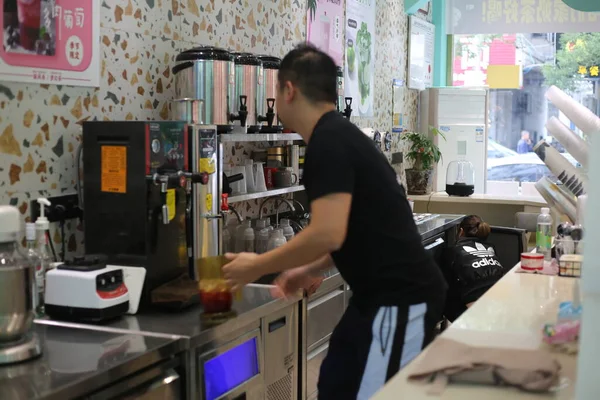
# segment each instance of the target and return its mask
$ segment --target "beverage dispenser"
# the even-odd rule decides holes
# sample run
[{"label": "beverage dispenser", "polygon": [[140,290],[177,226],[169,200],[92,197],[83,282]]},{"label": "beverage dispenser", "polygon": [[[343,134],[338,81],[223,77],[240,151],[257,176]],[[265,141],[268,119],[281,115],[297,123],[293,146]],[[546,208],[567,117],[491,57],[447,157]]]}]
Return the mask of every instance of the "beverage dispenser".
[{"label": "beverage dispenser", "polygon": [[187,254],[188,243],[186,213],[192,184],[207,182],[207,174],[190,172],[189,141],[185,122],[95,121],[83,123],[83,159],[85,190],[84,195],[85,212],[84,217],[85,246],[87,254],[107,254],[109,264],[145,267],[146,273],[142,302],[147,303],[151,291],[161,285],[188,273],[189,264]]},{"label": "beverage dispenser", "polygon": [[345,93],[344,80],[343,71],[341,67],[337,67],[337,94],[336,107],[338,111],[348,119],[351,117],[352,111],[352,97],[344,97]]},{"label": "beverage dispenser", "polygon": [[266,133],[275,133],[283,131],[283,127],[278,117],[277,110],[276,98],[278,83],[278,74],[281,62],[280,58],[269,56],[259,56],[260,59],[263,65],[263,85],[262,85],[265,95],[262,97],[266,99],[266,109],[265,118],[259,117],[263,123],[261,128],[261,132]]},{"label": "beverage dispenser", "polygon": [[[259,132],[261,128],[259,116],[265,118],[266,108],[265,93],[263,87],[263,70],[262,63],[258,57],[248,53],[234,53],[235,75],[234,110],[244,110],[246,117],[245,121],[237,117],[242,128],[247,128],[248,133],[254,133]],[[232,116],[231,120],[236,120],[235,116]]]},{"label": "beverage dispenser", "polygon": [[234,101],[235,91],[235,71],[232,53],[216,47],[202,46],[183,51],[176,58],[176,62],[172,70],[174,75],[176,100],[201,101],[203,109],[204,119],[202,123],[216,125],[219,133],[231,132],[233,121],[242,121],[242,125],[246,124],[246,117],[245,110],[241,109],[239,103]]}]

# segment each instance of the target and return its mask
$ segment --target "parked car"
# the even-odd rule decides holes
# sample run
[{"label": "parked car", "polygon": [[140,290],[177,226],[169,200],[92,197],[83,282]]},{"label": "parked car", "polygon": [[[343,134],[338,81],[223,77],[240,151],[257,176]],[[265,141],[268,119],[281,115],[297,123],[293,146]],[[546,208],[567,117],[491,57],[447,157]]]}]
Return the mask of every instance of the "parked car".
[{"label": "parked car", "polygon": [[501,158],[518,155],[518,153],[506,147],[491,139],[488,139],[488,149],[487,147],[488,155],[488,159]]},{"label": "parked car", "polygon": [[[509,156],[501,158],[492,158],[488,159],[487,174],[487,180],[492,181],[507,181],[530,182],[537,182],[543,177],[547,176],[554,180],[558,180],[551,172],[541,159],[534,153],[529,153],[525,154],[520,154],[513,156]],[[566,159],[570,161],[573,165],[578,166],[577,162],[569,153],[563,153]]]}]

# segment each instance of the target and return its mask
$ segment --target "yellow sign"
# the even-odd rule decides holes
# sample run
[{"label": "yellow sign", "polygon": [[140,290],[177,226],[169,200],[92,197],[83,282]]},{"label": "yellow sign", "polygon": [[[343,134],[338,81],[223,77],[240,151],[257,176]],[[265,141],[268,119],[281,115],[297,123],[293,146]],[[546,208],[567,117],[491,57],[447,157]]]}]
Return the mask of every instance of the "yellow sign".
[{"label": "yellow sign", "polygon": [[166,204],[168,212],[168,222],[172,221],[175,217],[176,211],[176,196],[175,189],[168,189],[166,195]]},{"label": "yellow sign", "polygon": [[206,209],[208,213],[210,213],[212,209],[213,197],[210,193],[206,195],[206,201],[205,199],[206,205]]},{"label": "yellow sign", "polygon": [[127,183],[127,146],[101,146],[101,192],[118,193],[126,193]]},{"label": "yellow sign", "polygon": [[490,89],[519,89],[523,86],[522,75],[522,67],[517,65],[489,65],[487,71],[487,83]]},{"label": "yellow sign", "polygon": [[201,173],[206,173],[211,174],[215,172],[215,162],[213,158],[201,158],[199,162],[199,169]]}]

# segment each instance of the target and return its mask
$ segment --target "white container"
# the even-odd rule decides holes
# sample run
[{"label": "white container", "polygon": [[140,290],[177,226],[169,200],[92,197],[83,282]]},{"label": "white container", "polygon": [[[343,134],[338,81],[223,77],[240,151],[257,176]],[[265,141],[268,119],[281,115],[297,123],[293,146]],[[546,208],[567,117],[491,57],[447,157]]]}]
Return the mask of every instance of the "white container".
[{"label": "white container", "polygon": [[284,236],[288,242],[295,236],[295,233],[292,227],[291,227],[289,219],[281,219],[280,224],[280,226],[283,230],[283,234]]},{"label": "white container", "polygon": [[245,251],[245,237],[247,229],[252,229],[251,224],[251,220],[247,219],[240,225],[236,228],[235,241],[235,252],[240,253]]},{"label": "white container", "polygon": [[271,235],[271,236],[268,243],[268,251],[270,251],[282,246],[287,243],[287,241],[283,233],[283,229],[275,229]]},{"label": "white container", "polygon": [[265,228],[260,231],[261,232],[256,233],[256,251],[258,254],[262,254],[266,252],[267,252],[268,248],[269,236],[270,232],[269,230]]},{"label": "white container", "polygon": [[521,253],[521,268],[526,271],[539,271],[543,270],[544,264],[544,255],[536,253]]},{"label": "white container", "polygon": [[245,252],[254,253],[255,251],[255,235],[254,230],[252,227],[248,227],[244,232],[244,247],[243,251]]}]

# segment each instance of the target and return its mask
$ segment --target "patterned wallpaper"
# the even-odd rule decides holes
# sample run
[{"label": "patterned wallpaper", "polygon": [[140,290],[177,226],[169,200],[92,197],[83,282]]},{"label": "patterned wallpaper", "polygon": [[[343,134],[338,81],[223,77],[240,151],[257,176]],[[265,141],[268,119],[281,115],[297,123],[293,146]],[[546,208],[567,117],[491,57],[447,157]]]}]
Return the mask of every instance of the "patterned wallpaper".
[{"label": "patterned wallpaper", "polygon": [[[305,0],[101,0],[101,87],[89,88],[0,82],[0,204],[12,204],[19,208],[25,220],[29,219],[29,201],[40,196],[49,197],[76,191],[76,152],[81,139],[81,122],[88,120],[148,120],[168,118],[168,103],[174,92],[170,68],[177,52],[199,44],[209,44],[257,53],[282,56],[305,37]],[[375,117],[367,119],[355,117],[354,122],[363,127],[371,127],[381,130],[391,130],[392,78],[406,78],[407,17],[404,13],[403,0],[377,0],[377,37],[375,79]],[[77,221],[67,222],[66,235],[69,252],[83,252],[81,229]],[[405,117],[407,128],[416,128],[417,93],[406,90]],[[240,208],[253,216],[257,210],[256,202]],[[55,244],[61,241],[58,226],[52,226]],[[392,152],[402,150],[398,137],[394,137]],[[249,152],[236,146],[232,151],[242,155]]]}]

